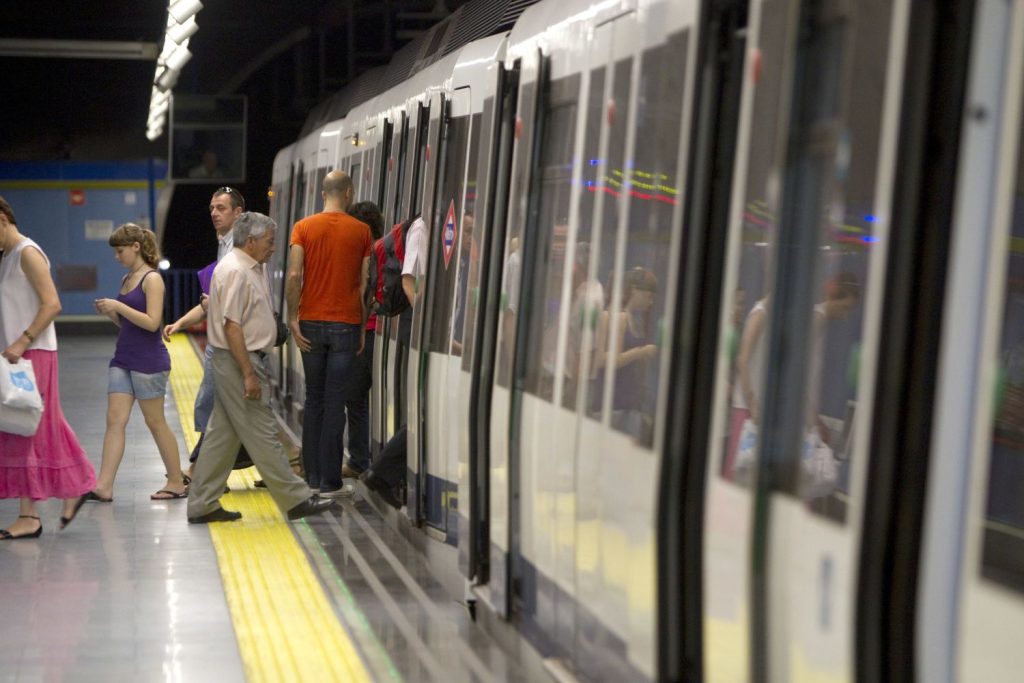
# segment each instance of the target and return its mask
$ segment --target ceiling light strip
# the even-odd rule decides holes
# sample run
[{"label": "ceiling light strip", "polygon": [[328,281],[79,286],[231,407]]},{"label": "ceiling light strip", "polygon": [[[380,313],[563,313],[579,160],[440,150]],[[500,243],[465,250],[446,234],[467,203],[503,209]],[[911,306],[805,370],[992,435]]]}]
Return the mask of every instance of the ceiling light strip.
[{"label": "ceiling light strip", "polygon": [[157,58],[149,111],[146,136],[150,140],[155,140],[163,134],[170,105],[171,92],[175,86],[182,69],[193,55],[188,49],[189,41],[199,28],[194,16],[204,7],[200,0],[170,0],[163,47]]}]

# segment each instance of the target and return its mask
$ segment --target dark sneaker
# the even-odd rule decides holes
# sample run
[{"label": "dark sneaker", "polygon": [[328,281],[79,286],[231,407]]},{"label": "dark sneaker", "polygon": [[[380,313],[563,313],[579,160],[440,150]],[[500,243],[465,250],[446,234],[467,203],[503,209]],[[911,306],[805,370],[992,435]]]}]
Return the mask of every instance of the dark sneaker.
[{"label": "dark sneaker", "polygon": [[329,511],[337,505],[334,500],[320,498],[315,495],[304,501],[287,511],[288,519],[294,521],[312,515]]},{"label": "dark sneaker", "polygon": [[388,504],[397,509],[401,509],[405,504],[397,494],[394,487],[390,485],[379,476],[374,473],[372,469],[363,473],[360,478],[366,487],[380,495]]}]

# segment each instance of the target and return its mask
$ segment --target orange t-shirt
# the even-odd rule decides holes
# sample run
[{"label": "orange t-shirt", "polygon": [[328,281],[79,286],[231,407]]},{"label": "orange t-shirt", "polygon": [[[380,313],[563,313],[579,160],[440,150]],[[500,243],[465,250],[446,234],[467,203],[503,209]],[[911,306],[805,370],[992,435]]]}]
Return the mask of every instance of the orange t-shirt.
[{"label": "orange t-shirt", "polygon": [[303,247],[303,281],[298,316],[300,320],[339,322],[359,324],[362,320],[362,309],[359,293],[362,261],[370,255],[372,236],[367,225],[342,212],[322,212],[301,220],[293,228],[290,244]]}]

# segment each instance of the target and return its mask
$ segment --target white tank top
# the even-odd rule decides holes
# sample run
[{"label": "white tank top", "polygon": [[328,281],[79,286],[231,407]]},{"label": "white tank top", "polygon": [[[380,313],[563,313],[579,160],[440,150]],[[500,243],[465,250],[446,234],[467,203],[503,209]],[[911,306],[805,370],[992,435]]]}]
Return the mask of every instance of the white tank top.
[{"label": "white tank top", "polygon": [[[755,342],[748,359],[748,370],[751,383],[751,388],[756,397],[760,400],[760,393],[763,389],[763,384],[765,380],[765,334],[767,330],[767,321],[765,321],[760,336]],[[748,408],[742,389],[738,373],[733,388],[732,406],[739,408]],[[763,299],[758,301],[748,314],[744,327],[748,324],[751,316],[757,312],[766,312],[766,307]]]},{"label": "white tank top", "polygon": [[[40,304],[40,299],[21,267],[21,254],[28,247],[35,247],[41,254],[49,267],[49,260],[36,243],[30,239],[24,237],[9,253],[5,253],[0,261],[0,333],[2,333],[2,348],[6,348],[16,341],[36,317]],[[57,350],[57,343],[54,325],[52,321],[42,332],[38,332],[28,349]]]}]

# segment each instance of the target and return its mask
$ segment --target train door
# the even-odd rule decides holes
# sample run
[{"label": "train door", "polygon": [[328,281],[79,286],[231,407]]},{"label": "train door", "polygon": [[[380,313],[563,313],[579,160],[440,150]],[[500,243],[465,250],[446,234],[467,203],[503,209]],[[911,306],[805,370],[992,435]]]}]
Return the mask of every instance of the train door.
[{"label": "train door", "polygon": [[513,481],[515,466],[511,458],[512,381],[517,337],[517,323],[522,282],[522,240],[527,212],[530,164],[533,153],[540,60],[540,54],[529,54],[516,62],[519,72],[519,87],[513,131],[514,136],[507,210],[507,228],[502,253],[502,277],[500,289],[496,360],[493,384],[491,388],[490,445],[490,580],[485,597],[500,617],[510,616],[512,582],[510,565],[514,556],[514,520],[517,514],[516,487]]},{"label": "train door", "polygon": [[[403,381],[398,399],[408,431],[408,460],[409,464],[407,514],[418,522],[426,520],[431,513],[426,507],[429,478],[426,458],[430,457],[428,437],[430,352],[444,347],[434,323],[435,318],[444,322],[444,311],[432,311],[434,304],[444,305],[444,294],[434,294],[448,281],[438,282],[432,277],[442,250],[439,241],[442,229],[438,194],[442,189],[442,175],[446,170],[442,165],[448,140],[445,136],[447,123],[450,114],[448,101],[442,93],[434,93],[429,99],[429,120],[426,145],[422,149],[426,165],[420,214],[425,223],[427,232],[427,276],[416,283],[420,303],[399,318],[399,325],[410,325],[408,357],[402,359]],[[443,514],[435,510],[431,527],[438,528]],[[429,503],[439,502],[439,498],[430,497]],[[432,156],[431,149],[436,150],[436,158]]]},{"label": "train door", "polygon": [[462,347],[459,414],[468,416],[468,423],[459,436],[458,519],[459,567],[464,576],[478,584],[487,583],[489,472],[488,438],[490,385],[493,380],[494,349],[498,307],[497,290],[501,268],[500,251],[504,241],[504,211],[496,221],[498,197],[506,194],[511,151],[514,93],[508,107],[505,103],[514,87],[515,72],[508,72],[497,62],[489,67],[474,100],[474,109],[483,108],[474,115],[478,131],[477,153],[470,155],[470,174],[475,173],[475,185],[467,190],[467,208],[472,224],[469,265],[465,285],[465,309]]},{"label": "train door", "polygon": [[468,87],[453,91],[443,126],[440,146],[435,218],[429,232],[429,268],[426,276],[427,288],[423,307],[425,340],[420,353],[424,366],[420,373],[419,397],[426,429],[419,442],[423,445],[420,476],[425,524],[442,532],[448,544],[456,544],[458,527],[456,522],[459,436],[467,426],[458,422],[460,377],[466,297],[471,260],[479,258],[473,237],[475,193],[475,161],[479,143],[479,116],[471,115],[471,97]]},{"label": "train door", "polygon": [[[408,312],[399,318],[389,319],[385,327],[386,343],[383,350],[388,369],[389,387],[393,390],[386,392],[384,397],[387,403],[384,439],[385,444],[407,421],[407,374],[408,356],[406,344],[410,337],[412,312]],[[396,205],[398,192],[397,172],[401,161],[397,157],[401,149],[401,139],[404,135],[402,127],[387,119],[384,128],[384,144],[380,166],[381,185],[380,190],[380,208],[385,218],[385,226],[391,226],[399,222]]]},{"label": "train door", "polygon": [[[395,376],[393,355],[390,350],[392,335],[397,335],[397,327],[388,318],[377,318],[377,340],[374,346],[374,384],[371,389],[370,430],[370,448],[375,458],[394,431],[394,413],[392,409],[392,390]],[[384,212],[384,197],[387,180],[387,159],[390,154],[391,142],[391,119],[383,119],[375,132],[377,136],[374,146],[373,165],[366,171],[373,174],[374,195],[373,200],[382,213]],[[384,216],[384,229],[389,228],[388,216]]]},{"label": "train door", "polygon": [[[545,309],[558,311],[554,354],[535,347],[527,356],[546,358],[553,368],[552,408],[536,422],[550,430],[553,415],[564,421],[567,436],[537,475],[556,482],[531,481],[539,495],[548,494],[559,511],[547,513],[556,520],[547,531],[535,523],[535,539],[554,535],[549,567],[537,567],[535,615],[572,668],[587,678],[645,679],[653,677],[655,637],[655,505],[660,465],[658,455],[665,428],[665,402],[670,389],[664,367],[670,349],[676,346],[670,312],[674,309],[682,240],[682,195],[686,141],[683,134],[692,98],[692,39],[693,9],[667,6],[655,14],[622,16],[596,30],[579,100],[582,105],[574,132],[582,162],[569,209],[569,231],[558,276],[547,276],[548,297],[560,299]],[[543,612],[545,583],[553,584],[551,614]],[[536,511],[522,515],[523,525],[546,514]],[[541,191],[541,226],[548,210]],[[560,237],[555,217],[553,239]]]},{"label": "train door", "polygon": [[1024,9],[1020,3],[976,2],[968,89],[964,112],[946,307],[933,435],[934,448],[929,471],[915,669],[919,680],[1008,682],[1020,680],[1024,666],[1021,638],[1024,633],[1024,302]]},{"label": "train door", "polygon": [[[276,241],[278,245],[286,244],[290,230],[291,200],[294,181],[294,165],[288,163],[286,176],[278,178],[277,183],[273,185],[270,195],[270,215],[277,224]],[[272,299],[275,311],[283,316],[285,307],[284,300],[284,284],[287,265],[287,249],[279,246],[271,261],[270,274]],[[270,364],[273,398],[283,405],[286,388],[284,377],[284,349],[275,346]]]},{"label": "train door", "polygon": [[[284,380],[284,403],[289,409],[290,416],[300,424],[299,416],[295,411],[296,404],[301,405],[304,400],[304,388],[301,371],[301,353],[293,342],[280,347],[282,368]],[[285,234],[285,244],[290,240],[292,226],[304,215],[304,203],[306,195],[307,177],[305,171],[305,164],[300,160],[293,164],[292,183],[290,194],[288,224]],[[288,312],[282,287],[282,315],[287,318]],[[285,246],[285,259],[283,265],[284,272],[287,273],[287,250]]]},{"label": "train door", "polygon": [[575,511],[574,507],[576,422],[574,412],[561,408],[561,387],[558,360],[560,323],[569,307],[563,296],[567,263],[572,256],[572,239],[583,166],[579,162],[581,98],[586,96],[583,77],[588,52],[560,49],[543,58],[539,71],[536,140],[530,178],[530,203],[521,245],[522,276],[512,391],[511,448],[512,494],[518,508],[511,520],[514,538],[512,549],[514,608],[524,623],[544,634],[558,648],[552,654],[568,655],[575,636],[575,613],[572,605],[575,592]]},{"label": "train door", "polygon": [[[485,98],[481,142],[489,150],[479,155],[476,233],[481,252],[477,266],[483,271],[471,275],[471,295],[468,300],[466,337],[472,345],[463,355],[464,368],[467,360],[471,363],[469,401],[468,449],[467,481],[460,477],[460,524],[465,518],[466,530],[460,527],[460,568],[467,577],[475,577],[478,593],[490,604],[491,516],[491,413],[492,387],[496,377],[496,357],[499,344],[498,327],[502,312],[501,292],[513,147],[515,138],[519,75],[518,66],[510,70],[499,64],[496,96]],[[486,188],[482,196],[478,190],[481,184]],[[468,495],[463,495],[463,483]]]},{"label": "train door", "polygon": [[884,595],[858,592],[860,554],[875,541],[865,530],[863,514],[873,494],[867,480],[880,335],[900,109],[908,2],[824,3],[767,0],[751,4],[750,40],[721,321],[704,540],[704,669],[697,678],[741,680],[850,680],[854,677],[858,600],[884,602]]}]

